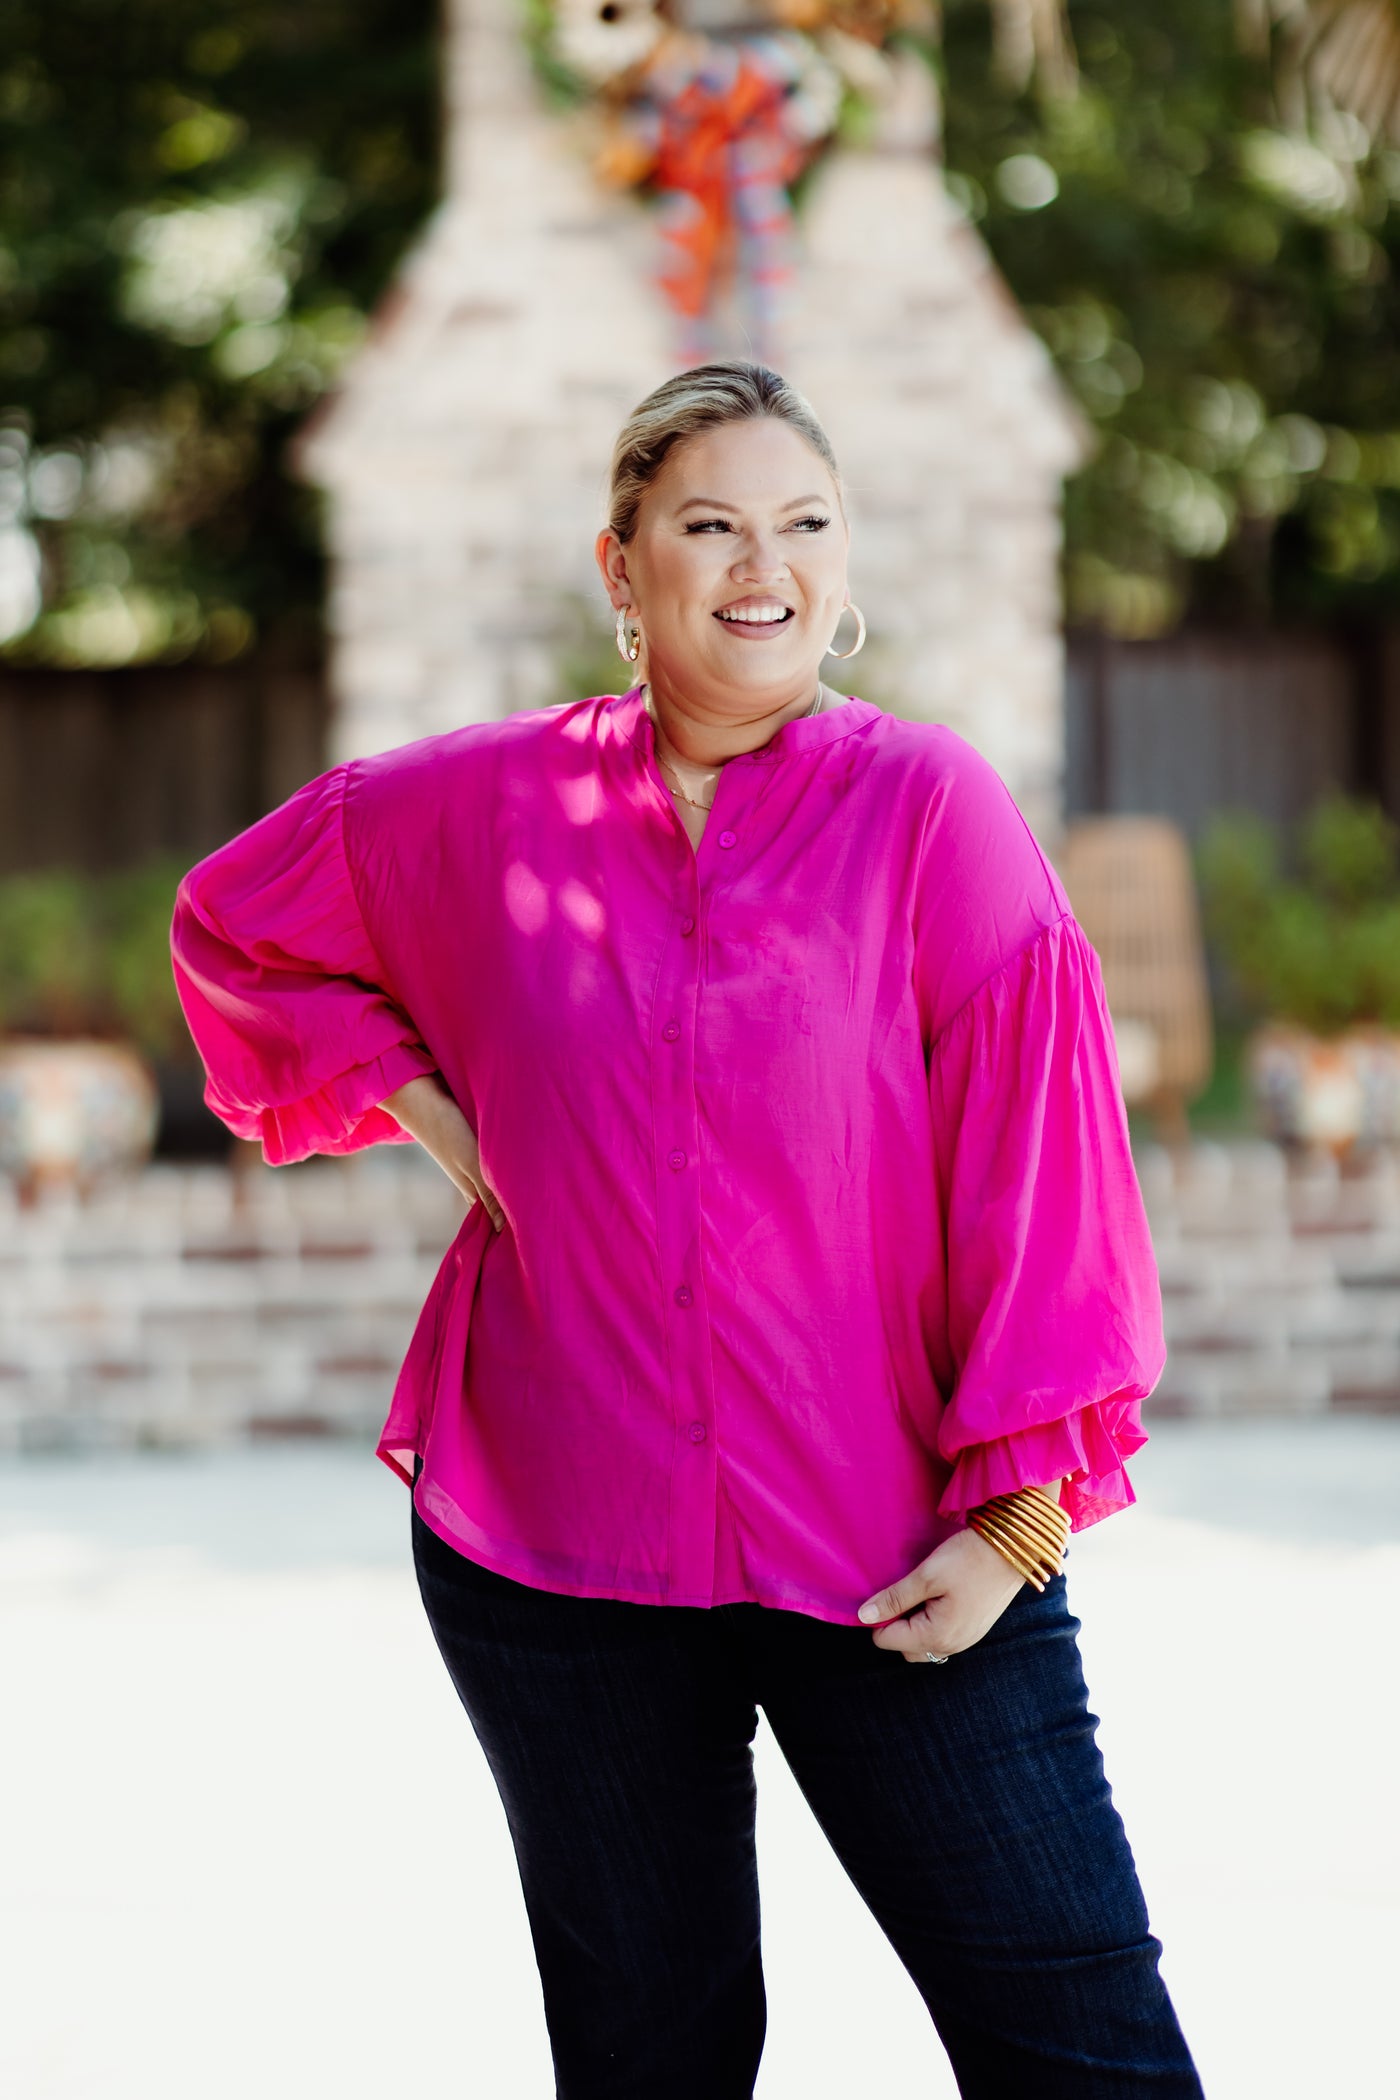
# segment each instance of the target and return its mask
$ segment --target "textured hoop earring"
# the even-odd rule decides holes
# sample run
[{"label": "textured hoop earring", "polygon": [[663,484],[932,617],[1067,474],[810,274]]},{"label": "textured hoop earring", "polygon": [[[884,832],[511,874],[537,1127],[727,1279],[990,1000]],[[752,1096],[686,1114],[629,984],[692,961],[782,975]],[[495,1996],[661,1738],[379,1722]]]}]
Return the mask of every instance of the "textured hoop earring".
[{"label": "textured hoop earring", "polygon": [[641,634],[639,623],[629,635],[627,623],[631,608],[625,605],[618,610],[615,627],[616,643],[620,655],[626,662],[635,663],[640,656]]},{"label": "textured hoop earring", "polygon": [[825,653],[839,660],[846,660],[856,655],[864,645],[866,638],[866,622],[861,610],[854,602],[849,601],[843,610],[849,610],[854,616],[857,622],[857,635],[852,647],[844,652],[838,651],[829,645]]}]

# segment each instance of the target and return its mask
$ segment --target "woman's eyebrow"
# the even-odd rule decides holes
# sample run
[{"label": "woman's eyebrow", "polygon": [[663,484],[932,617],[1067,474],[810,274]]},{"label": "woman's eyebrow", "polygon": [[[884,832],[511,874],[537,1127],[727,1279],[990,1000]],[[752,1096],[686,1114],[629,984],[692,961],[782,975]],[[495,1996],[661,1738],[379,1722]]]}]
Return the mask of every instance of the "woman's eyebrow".
[{"label": "woman's eyebrow", "polygon": [[[734,513],[738,508],[720,500],[702,496],[698,496],[687,500],[678,506],[678,511],[683,511],[692,507],[700,507]],[[805,495],[790,501],[780,508],[787,509],[795,509],[826,501],[821,495]]]}]

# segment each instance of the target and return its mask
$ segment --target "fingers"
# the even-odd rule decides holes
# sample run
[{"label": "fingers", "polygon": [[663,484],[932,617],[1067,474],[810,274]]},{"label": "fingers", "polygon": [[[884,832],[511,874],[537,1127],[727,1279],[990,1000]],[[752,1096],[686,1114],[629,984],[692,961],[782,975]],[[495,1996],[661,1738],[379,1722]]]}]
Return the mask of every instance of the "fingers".
[{"label": "fingers", "polygon": [[480,1149],[476,1134],[458,1111],[460,1122],[459,1140],[453,1178],[470,1205],[474,1201],[480,1201],[497,1233],[505,1226],[505,1214],[498,1198],[486,1180],[481,1168]]},{"label": "fingers", "polygon": [[863,1623],[873,1625],[898,1618],[921,1605],[929,1598],[931,1586],[923,1564],[897,1583],[873,1596],[859,1607],[858,1616]]},{"label": "fingers", "polygon": [[873,1637],[876,1645],[900,1654],[909,1662],[924,1662],[929,1653],[940,1656],[952,1655],[971,1643],[956,1628],[952,1612],[936,1599],[933,1604],[878,1630]]},{"label": "fingers", "polygon": [[975,1645],[1000,1617],[1024,1586],[1019,1574],[974,1532],[965,1528],[952,1534],[906,1577],[867,1600],[856,1616],[872,1629],[872,1641],[913,1661],[923,1661],[928,1651],[938,1657],[960,1653]]},{"label": "fingers", "polygon": [[498,1198],[478,1172],[477,1174],[465,1176],[466,1184],[465,1193],[481,1201],[496,1232],[503,1230],[506,1221],[504,1212]]},{"label": "fingers", "polygon": [[928,1652],[941,1655],[952,1653],[965,1643],[952,1638],[945,1598],[941,1590],[929,1594],[934,1578],[922,1567],[862,1605],[858,1616],[875,1627],[872,1637],[875,1645],[903,1654],[907,1661],[924,1661]]}]

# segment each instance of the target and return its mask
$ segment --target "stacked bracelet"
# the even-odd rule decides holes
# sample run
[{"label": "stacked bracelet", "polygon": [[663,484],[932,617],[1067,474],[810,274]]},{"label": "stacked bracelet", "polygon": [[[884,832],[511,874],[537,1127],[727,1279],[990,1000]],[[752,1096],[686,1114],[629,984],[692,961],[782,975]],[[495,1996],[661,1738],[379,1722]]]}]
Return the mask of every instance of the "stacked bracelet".
[{"label": "stacked bracelet", "polygon": [[992,1498],[968,1513],[968,1525],[1009,1563],[1023,1579],[1040,1592],[1060,1572],[1072,1527],[1065,1511],[1039,1487],[1028,1487]]}]

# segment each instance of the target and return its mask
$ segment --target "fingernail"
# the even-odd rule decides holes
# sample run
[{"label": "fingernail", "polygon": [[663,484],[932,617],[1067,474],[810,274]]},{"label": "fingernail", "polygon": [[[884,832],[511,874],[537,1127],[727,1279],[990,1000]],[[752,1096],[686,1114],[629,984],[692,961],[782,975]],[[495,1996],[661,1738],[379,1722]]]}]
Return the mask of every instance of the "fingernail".
[{"label": "fingernail", "polygon": [[497,1217],[494,1221],[494,1228],[498,1233],[502,1230],[505,1222],[503,1217]]},{"label": "fingernail", "polygon": [[860,1605],[857,1617],[863,1622],[870,1622],[879,1616],[878,1604],[872,1600]]}]

